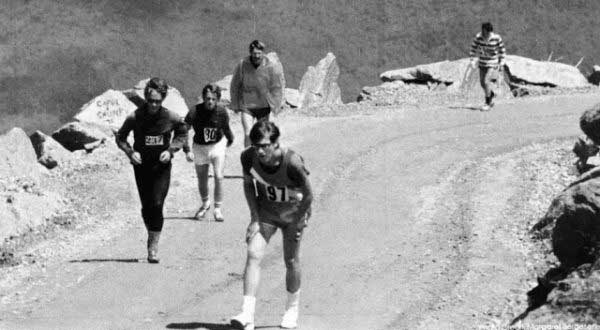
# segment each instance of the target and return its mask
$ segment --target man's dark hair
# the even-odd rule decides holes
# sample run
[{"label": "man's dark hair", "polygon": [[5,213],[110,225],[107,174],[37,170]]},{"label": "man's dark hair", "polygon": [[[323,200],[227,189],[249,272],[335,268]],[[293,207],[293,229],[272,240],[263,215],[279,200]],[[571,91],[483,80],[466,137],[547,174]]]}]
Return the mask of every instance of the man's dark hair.
[{"label": "man's dark hair", "polygon": [[267,121],[258,121],[252,128],[250,132],[250,139],[253,144],[258,142],[264,138],[268,137],[270,142],[273,143],[277,142],[280,135],[279,129],[273,122]]},{"label": "man's dark hair", "polygon": [[152,77],[148,82],[145,87],[144,91],[144,95],[146,99],[148,99],[150,95],[150,91],[151,89],[155,90],[162,96],[163,100],[166,98],[167,93],[168,89],[168,85],[166,81],[163,79],[156,77]]},{"label": "man's dark hair", "polygon": [[265,44],[262,42],[258,40],[254,40],[250,43],[249,48],[249,52],[251,52],[255,49],[257,49],[263,51],[264,51],[265,47]]},{"label": "man's dark hair", "polygon": [[207,93],[210,92],[216,95],[218,101],[221,97],[221,89],[218,85],[211,83],[206,85],[205,85],[202,90],[202,98],[205,99]]},{"label": "man's dark hair", "polygon": [[482,27],[482,30],[485,31],[489,32],[493,32],[493,26],[491,22],[484,22],[481,27]]}]

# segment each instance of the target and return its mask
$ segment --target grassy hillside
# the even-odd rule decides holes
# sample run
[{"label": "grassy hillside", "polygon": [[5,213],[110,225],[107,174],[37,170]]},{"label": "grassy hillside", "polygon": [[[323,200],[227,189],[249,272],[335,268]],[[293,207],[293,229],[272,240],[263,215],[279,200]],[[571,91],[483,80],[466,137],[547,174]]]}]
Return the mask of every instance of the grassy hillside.
[{"label": "grassy hillside", "polygon": [[224,0],[220,1],[164,0],[79,1],[75,0],[4,0],[0,12],[0,111],[3,115],[0,131],[17,124],[30,131],[36,127],[48,132],[69,119],[82,104],[108,88],[126,89],[142,78],[156,75],[166,77],[191,102],[205,82],[217,80],[230,73],[235,63],[247,53],[247,44],[254,38],[265,40],[270,49],[278,53],[284,65],[288,85],[296,89],[307,65],[313,65],[329,51],[336,55],[341,69],[340,83],[345,101],[354,101],[362,86],[377,84],[380,71],[465,56],[472,37],[478,30],[482,20],[490,20],[504,37],[508,52],[545,60],[552,51],[554,59],[573,64],[585,55],[582,71],[589,71],[593,64],[600,64],[600,28],[596,23],[600,10],[600,1],[534,0],[526,1],[427,0],[393,1],[330,0],[326,1],[298,0]]}]

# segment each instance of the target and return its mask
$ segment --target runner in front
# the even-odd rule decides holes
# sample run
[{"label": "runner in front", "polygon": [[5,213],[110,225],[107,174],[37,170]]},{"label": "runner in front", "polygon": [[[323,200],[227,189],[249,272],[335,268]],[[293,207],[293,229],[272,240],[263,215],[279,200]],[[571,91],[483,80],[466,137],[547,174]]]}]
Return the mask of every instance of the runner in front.
[{"label": "runner in front", "polygon": [[208,188],[208,181],[209,165],[213,164],[214,178],[214,221],[225,221],[221,209],[223,198],[223,173],[226,150],[235,140],[229,124],[229,117],[226,109],[219,105],[221,94],[220,88],[214,84],[208,84],[203,88],[202,93],[203,102],[190,109],[185,118],[186,125],[193,127],[195,133],[193,139],[192,154],[186,142],[184,148],[188,161],[194,161],[202,204],[195,215],[196,219],[204,218],[210,207]]},{"label": "runner in front", "polygon": [[251,146],[242,152],[241,159],[244,176],[244,191],[250,211],[250,223],[246,232],[247,250],[247,259],[245,268],[242,312],[231,319],[231,325],[238,329],[254,329],[254,315],[257,289],[260,275],[260,263],[269,240],[279,227],[282,232],[284,257],[286,268],[287,303],[281,324],[282,328],[297,328],[299,308],[300,278],[299,249],[303,230],[311,213],[312,191],[308,176],[309,172],[305,167],[302,157],[290,149],[281,147],[279,143],[280,131],[274,123],[267,121],[258,121],[250,131]]}]

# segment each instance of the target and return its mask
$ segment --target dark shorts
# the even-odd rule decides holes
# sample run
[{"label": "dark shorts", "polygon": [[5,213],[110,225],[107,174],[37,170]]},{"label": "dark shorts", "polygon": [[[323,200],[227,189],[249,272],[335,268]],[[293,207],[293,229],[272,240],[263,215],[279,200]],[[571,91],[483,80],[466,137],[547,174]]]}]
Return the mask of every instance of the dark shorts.
[{"label": "dark shorts", "polygon": [[269,120],[269,116],[272,110],[268,107],[264,108],[251,109],[243,110],[241,111],[249,114],[258,120]]},{"label": "dark shorts", "polygon": [[[278,228],[281,229],[283,235],[285,240],[294,238],[298,229],[298,226],[295,220],[291,216],[283,214],[278,216],[265,212],[261,212],[259,209],[259,218],[260,232],[267,242],[269,241],[272,235],[276,232]],[[303,222],[304,227],[306,226],[309,218],[309,213],[306,213],[300,221]]]}]

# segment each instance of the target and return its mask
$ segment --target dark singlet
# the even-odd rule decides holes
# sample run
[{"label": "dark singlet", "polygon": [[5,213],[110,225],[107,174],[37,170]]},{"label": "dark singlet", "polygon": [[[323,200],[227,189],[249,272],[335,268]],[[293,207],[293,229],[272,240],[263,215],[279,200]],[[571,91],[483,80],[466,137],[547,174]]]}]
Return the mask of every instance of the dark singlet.
[{"label": "dark singlet", "polygon": [[287,149],[283,149],[283,158],[279,166],[273,169],[266,168],[261,164],[253,148],[247,148],[242,156],[244,171],[254,179],[257,199],[259,209],[259,213],[265,213],[270,217],[275,217],[284,222],[289,222],[294,219],[287,217],[297,210],[299,202],[297,194],[301,192],[301,188],[300,184],[292,179],[293,175],[290,175],[290,170],[299,172],[303,171],[308,174],[300,157],[291,150]]}]

